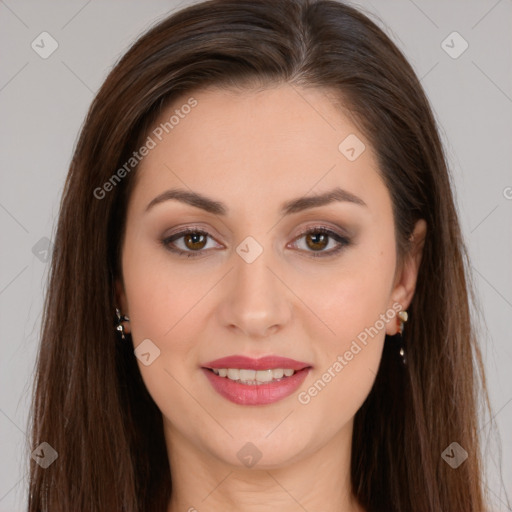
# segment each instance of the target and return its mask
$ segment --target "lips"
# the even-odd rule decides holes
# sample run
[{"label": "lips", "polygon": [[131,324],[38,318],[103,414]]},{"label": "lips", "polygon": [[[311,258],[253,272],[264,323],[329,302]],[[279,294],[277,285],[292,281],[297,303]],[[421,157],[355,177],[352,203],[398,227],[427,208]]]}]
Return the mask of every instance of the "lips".
[{"label": "lips", "polygon": [[[215,391],[223,397],[232,402],[239,405],[268,405],[283,399],[295,392],[304,381],[311,368],[310,364],[292,359],[276,356],[268,356],[258,359],[254,359],[244,356],[236,355],[214,360],[203,364],[201,369]],[[212,369],[242,369],[259,371],[277,369],[294,369],[293,375],[275,379],[270,382],[260,383],[256,385],[233,380],[218,375]]]},{"label": "lips", "polygon": [[242,369],[263,370],[281,368],[288,368],[297,371],[301,370],[305,368],[311,367],[311,364],[305,362],[301,362],[293,359],[277,356],[266,356],[258,359],[254,359],[246,356],[235,355],[214,360],[200,365],[204,368],[216,369],[223,368],[235,368]]}]

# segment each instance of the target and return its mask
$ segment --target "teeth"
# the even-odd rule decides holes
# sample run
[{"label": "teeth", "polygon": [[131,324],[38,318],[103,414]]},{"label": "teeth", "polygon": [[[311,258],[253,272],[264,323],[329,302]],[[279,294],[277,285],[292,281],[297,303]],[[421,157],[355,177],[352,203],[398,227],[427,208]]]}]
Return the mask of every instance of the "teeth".
[{"label": "teeth", "polygon": [[230,368],[228,369],[222,368],[224,369],[213,369],[213,372],[221,377],[226,377],[234,381],[238,381],[245,384],[251,384],[255,385],[270,382],[273,380],[292,376],[296,371],[292,369],[284,369],[280,368],[276,369],[258,370],[259,371],[248,369],[234,369]]},{"label": "teeth", "polygon": [[237,369],[231,369],[231,368],[227,370],[227,377],[232,380],[239,380],[239,370]]},{"label": "teeth", "polygon": [[[274,369],[273,372],[273,377],[277,379],[278,378],[282,378],[284,374],[285,371],[282,369]],[[294,371],[292,370],[287,370],[290,371],[292,372],[293,375]],[[289,376],[288,374],[287,376]]]},{"label": "teeth", "polygon": [[238,369],[239,375],[239,379],[243,381],[251,381],[256,379],[256,374],[258,373],[254,370],[240,369],[239,371]]}]

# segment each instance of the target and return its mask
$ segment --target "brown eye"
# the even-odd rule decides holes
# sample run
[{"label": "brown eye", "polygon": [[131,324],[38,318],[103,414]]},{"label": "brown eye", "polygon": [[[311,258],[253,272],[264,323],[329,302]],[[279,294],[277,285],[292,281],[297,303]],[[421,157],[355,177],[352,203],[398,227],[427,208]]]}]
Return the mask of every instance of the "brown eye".
[{"label": "brown eye", "polygon": [[[306,249],[300,249],[314,257],[332,256],[337,253],[350,244],[350,240],[344,236],[324,227],[319,227],[306,230],[295,240],[305,239]],[[161,242],[166,249],[181,256],[193,257],[200,256],[205,253],[209,239],[214,240],[208,233],[201,230],[194,230],[188,229],[165,238]],[[335,247],[329,250],[324,250],[333,242]]]},{"label": "brown eye", "polygon": [[191,230],[189,229],[175,234],[169,237],[164,238],[161,242],[166,249],[181,256],[193,257],[201,255],[206,247],[209,238],[213,240],[209,233],[199,230]]},{"label": "brown eye", "polygon": [[[306,247],[304,251],[315,257],[325,257],[333,255],[337,253],[350,244],[350,239],[324,227],[316,227],[303,231],[296,240],[304,239]],[[334,248],[329,250],[324,249],[329,246],[331,240],[334,244]]]},{"label": "brown eye", "polygon": [[199,233],[191,233],[183,236],[184,242],[187,247],[192,250],[196,250],[203,249],[206,244],[206,235]]},{"label": "brown eye", "polygon": [[329,238],[327,234],[315,232],[307,234],[305,239],[308,247],[315,251],[324,249],[328,244]]}]

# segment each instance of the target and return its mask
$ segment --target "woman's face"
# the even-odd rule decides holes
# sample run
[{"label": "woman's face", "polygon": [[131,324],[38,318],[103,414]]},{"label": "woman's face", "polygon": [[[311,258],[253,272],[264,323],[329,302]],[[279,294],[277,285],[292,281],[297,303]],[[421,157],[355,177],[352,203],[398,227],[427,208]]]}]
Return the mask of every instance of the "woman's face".
[{"label": "woman's face", "polygon": [[[269,468],[299,459],[351,436],[353,417],[369,393],[377,373],[386,333],[397,333],[396,310],[408,307],[415,281],[415,264],[395,276],[396,256],[391,197],[378,172],[375,154],[362,133],[331,103],[323,90],[282,86],[262,91],[237,93],[210,89],[180,99],[159,119],[139,168],[136,185],[129,202],[122,256],[123,284],[118,284],[119,301],[130,320],[126,330],[131,333],[144,383],[163,415],[168,438],[184,440],[203,454],[238,466],[256,458],[260,467]],[[170,197],[174,189],[187,195],[189,202]],[[213,361],[238,356],[262,361]],[[171,124],[160,128],[177,111]],[[240,377],[253,384],[236,382]]]}]

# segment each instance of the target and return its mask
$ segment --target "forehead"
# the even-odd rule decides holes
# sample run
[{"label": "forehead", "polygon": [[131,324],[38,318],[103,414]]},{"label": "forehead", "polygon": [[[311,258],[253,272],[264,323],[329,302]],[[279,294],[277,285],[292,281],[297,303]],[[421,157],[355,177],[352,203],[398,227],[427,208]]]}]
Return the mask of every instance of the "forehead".
[{"label": "forehead", "polygon": [[[383,186],[372,149],[364,136],[339,107],[334,104],[328,91],[317,88],[300,88],[286,84],[262,90],[232,90],[208,89],[181,96],[161,114],[149,135],[156,144],[143,159],[138,170],[136,193],[146,199],[172,186],[187,187],[207,195],[221,197],[230,192],[240,199],[248,196],[269,202],[274,197],[284,198],[306,194],[314,188],[323,189],[341,185],[356,194],[365,194],[374,186]],[[357,159],[347,158],[345,141],[349,141],[361,155]]]}]

